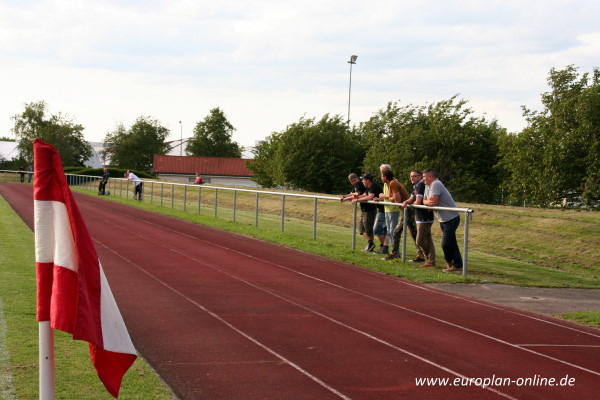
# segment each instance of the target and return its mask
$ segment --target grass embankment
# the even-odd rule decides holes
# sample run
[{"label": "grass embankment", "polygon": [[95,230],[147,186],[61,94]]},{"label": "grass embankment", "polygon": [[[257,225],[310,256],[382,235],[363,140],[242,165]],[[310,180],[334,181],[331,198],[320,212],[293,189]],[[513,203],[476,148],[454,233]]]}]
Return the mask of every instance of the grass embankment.
[{"label": "grass embankment", "polygon": [[[0,399],[39,399],[38,384],[38,325],[35,319],[35,293],[36,289],[34,243],[33,233],[14,212],[1,196],[0,199]],[[90,360],[89,349],[86,342],[72,340],[71,336],[63,332],[55,331],[55,360],[56,388],[55,395],[57,399],[112,399],[97,377]],[[119,399],[163,400],[176,398],[142,358],[138,358],[124,378]]]}]

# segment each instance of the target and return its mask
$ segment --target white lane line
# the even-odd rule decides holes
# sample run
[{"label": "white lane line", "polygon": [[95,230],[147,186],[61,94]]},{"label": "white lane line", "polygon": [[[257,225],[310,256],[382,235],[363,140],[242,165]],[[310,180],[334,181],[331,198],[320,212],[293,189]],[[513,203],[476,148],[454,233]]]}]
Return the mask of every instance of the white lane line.
[{"label": "white lane line", "polygon": [[[350,400],[351,398],[345,395],[302,368],[298,365],[291,361],[251,336],[236,327],[202,305],[187,296],[175,288],[164,282],[136,263],[113,250],[107,246],[95,239],[93,240],[103,247],[128,263],[134,266],[142,272],[157,282],[200,309],[223,324],[248,340],[254,343],[276,357],[292,367],[318,384],[336,395],[340,398]],[[137,234],[133,234],[139,237],[144,238],[142,235]]]},{"label": "white lane line", "polygon": [[[373,271],[350,264],[305,252],[292,248],[281,246],[284,250],[300,254],[304,257],[328,262],[338,266],[365,274],[378,276],[392,281],[397,284],[406,285],[432,293],[475,304],[515,315],[576,332],[600,339],[600,335],[571,326],[560,323],[561,321],[553,321],[545,319],[529,314],[488,303],[466,297],[462,297],[455,294],[402,280],[400,278]],[[126,217],[137,220],[146,224],[151,225],[174,232],[181,235],[210,244],[212,246],[236,252],[240,254],[270,263],[279,267],[287,269],[293,272],[300,273],[284,266],[272,263],[268,260],[263,259],[240,252],[232,248],[204,240],[188,234],[121,212],[117,212]],[[227,232],[233,235],[239,235],[245,238],[261,242],[260,240],[242,235],[232,232]]]},{"label": "white lane line", "polygon": [[[270,295],[325,319],[386,346],[403,353],[464,380],[468,380],[469,378],[449,368],[385,341],[364,331],[360,330],[303,305],[295,302],[279,294],[256,285],[219,268],[202,260],[189,255],[184,251],[178,251],[158,241],[137,233],[133,233],[142,239],[155,244],[166,249],[230,277],[245,284]],[[107,246],[95,240],[96,242],[136,267],[155,280],[206,312],[232,329],[281,359],[293,366],[298,370],[305,374],[315,381],[343,398],[347,397],[285,358],[223,319],[219,316],[164,282],[132,261],[114,251]],[[488,386],[478,385],[474,385],[508,399],[513,400],[518,400],[507,394]]]},{"label": "white lane line", "polygon": [[[476,335],[481,336],[493,341],[554,361],[595,375],[600,376],[600,372],[589,369],[558,358],[554,357],[526,348],[469,328],[417,311],[357,291],[342,286],[329,281],[306,274],[274,262],[254,256],[226,246],[207,241],[177,230],[165,227],[164,226],[122,213],[124,215],[149,225],[160,227],[162,229],[167,230],[192,239],[201,241],[209,244],[213,247],[218,247],[245,256],[245,257],[260,261],[308,278],[366,298],[394,307],[416,314],[459,329],[467,331]],[[420,286],[402,282],[410,286],[421,288]],[[472,302],[476,304],[482,304],[477,302]],[[436,290],[431,292],[439,293]],[[583,330],[582,333],[588,333]],[[356,270],[361,271],[357,267]]]},{"label": "white lane line", "polygon": [[600,348],[600,345],[577,345],[567,344],[563,345],[559,344],[517,344],[518,346],[529,347],[571,347],[592,348]]}]

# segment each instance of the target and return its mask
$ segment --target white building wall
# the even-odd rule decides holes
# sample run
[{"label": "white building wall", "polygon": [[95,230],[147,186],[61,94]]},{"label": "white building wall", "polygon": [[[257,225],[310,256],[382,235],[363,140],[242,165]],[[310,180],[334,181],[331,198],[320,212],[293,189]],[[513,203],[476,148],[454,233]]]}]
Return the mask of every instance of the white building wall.
[{"label": "white building wall", "polygon": [[[236,177],[218,176],[202,175],[203,180],[205,184],[223,185],[230,186],[258,187],[258,185],[248,177]],[[178,182],[183,183],[193,183],[195,180],[195,175],[188,175],[166,174],[158,174],[157,176],[159,180],[165,180]]]}]

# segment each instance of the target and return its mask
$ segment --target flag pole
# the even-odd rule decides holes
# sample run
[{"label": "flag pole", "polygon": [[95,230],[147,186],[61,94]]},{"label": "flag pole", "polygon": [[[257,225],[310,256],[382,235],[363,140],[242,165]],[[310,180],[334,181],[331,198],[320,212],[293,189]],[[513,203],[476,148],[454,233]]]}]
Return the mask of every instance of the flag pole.
[{"label": "flag pole", "polygon": [[39,400],[54,400],[55,385],[54,362],[54,332],[50,325],[50,321],[40,321],[39,324]]}]

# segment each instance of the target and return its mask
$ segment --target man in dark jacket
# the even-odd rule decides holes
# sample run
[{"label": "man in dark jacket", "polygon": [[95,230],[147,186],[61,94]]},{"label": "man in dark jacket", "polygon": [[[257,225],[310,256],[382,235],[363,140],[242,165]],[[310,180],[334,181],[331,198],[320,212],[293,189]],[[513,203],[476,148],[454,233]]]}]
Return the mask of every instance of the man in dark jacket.
[{"label": "man in dark jacket", "polygon": [[104,168],[102,178],[99,184],[99,191],[98,195],[105,195],[105,188],[107,183],[109,179],[109,173],[107,168]]}]

